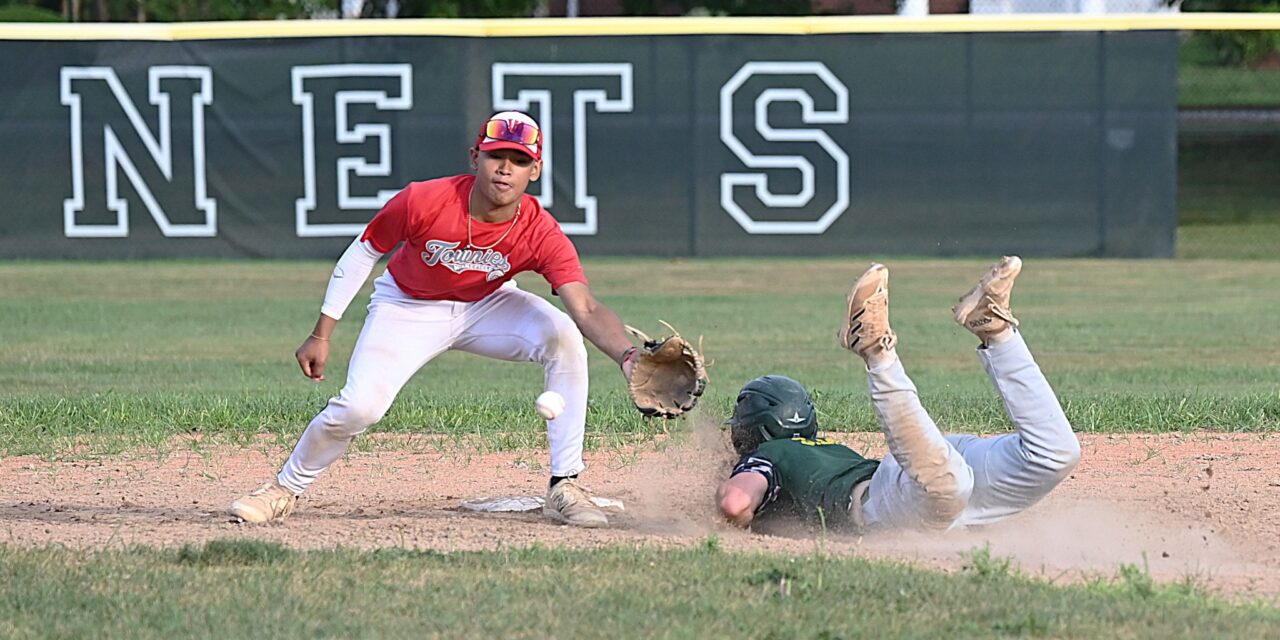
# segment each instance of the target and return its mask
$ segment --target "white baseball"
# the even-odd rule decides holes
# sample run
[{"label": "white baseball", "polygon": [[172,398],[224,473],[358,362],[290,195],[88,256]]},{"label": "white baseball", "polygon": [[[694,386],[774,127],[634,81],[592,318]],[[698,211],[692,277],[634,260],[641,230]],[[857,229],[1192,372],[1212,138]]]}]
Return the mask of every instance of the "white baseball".
[{"label": "white baseball", "polygon": [[537,397],[535,404],[535,408],[538,414],[545,419],[550,420],[556,418],[564,411],[566,404],[565,398],[555,391],[546,391]]}]

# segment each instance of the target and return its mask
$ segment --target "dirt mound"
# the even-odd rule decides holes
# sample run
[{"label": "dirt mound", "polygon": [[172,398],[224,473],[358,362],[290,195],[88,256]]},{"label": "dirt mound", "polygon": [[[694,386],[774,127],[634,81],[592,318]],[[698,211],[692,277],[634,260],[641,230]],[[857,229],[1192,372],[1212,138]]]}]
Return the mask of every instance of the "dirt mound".
[{"label": "dirt mound", "polygon": [[[626,510],[614,515],[609,529],[581,530],[550,523],[536,512],[484,514],[459,509],[461,501],[485,496],[542,495],[545,489],[544,451],[525,451],[485,454],[456,450],[424,452],[393,437],[375,436],[371,452],[354,452],[328,472],[301,501],[292,518],[279,525],[253,526],[231,522],[224,512],[230,500],[273,475],[289,452],[269,444],[247,449],[177,443],[169,454],[64,462],[17,456],[0,460],[0,542],[17,546],[66,545],[79,548],[110,548],[140,544],[168,546],[232,537],[274,540],[298,548],[399,546],[463,551],[538,544],[592,547],[616,544],[670,546],[697,545],[714,533],[725,550],[805,553],[816,551],[905,560],[952,571],[970,560],[973,548],[990,545],[991,555],[1014,557],[1025,572],[1065,581],[1115,575],[1120,563],[1144,566],[1159,580],[1187,579],[1234,594],[1280,596],[1280,456],[1280,436],[1227,434],[1083,435],[1084,459],[1073,475],[1042,504],[1000,525],[937,536],[901,533],[826,537],[800,526],[766,535],[735,530],[717,518],[712,493],[734,457],[713,427],[699,427],[691,435],[626,451],[589,455],[584,482],[600,495],[623,500]],[[839,438],[872,455],[883,454],[883,442],[874,434],[855,434]]]}]

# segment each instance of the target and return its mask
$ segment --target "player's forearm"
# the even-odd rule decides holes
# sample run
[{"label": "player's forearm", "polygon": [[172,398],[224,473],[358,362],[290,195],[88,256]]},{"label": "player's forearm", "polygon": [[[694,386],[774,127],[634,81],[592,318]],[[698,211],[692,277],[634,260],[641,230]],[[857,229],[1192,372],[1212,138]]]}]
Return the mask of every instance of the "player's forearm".
[{"label": "player's forearm", "polygon": [[594,308],[574,320],[585,337],[603,353],[620,364],[627,350],[633,346],[625,331],[622,323],[616,314],[610,309],[598,303]]},{"label": "player's forearm", "polygon": [[317,339],[326,341],[330,339],[339,320],[322,313],[320,314],[310,336]]},{"label": "player's forearm", "polygon": [[336,321],[340,319],[367,279],[382,254],[374,250],[370,244],[357,238],[347,249],[334,267],[321,308],[321,313]]},{"label": "player's forearm", "polygon": [[617,363],[622,364],[622,360],[628,349],[633,346],[619,317],[610,309],[596,300],[584,283],[574,282],[561,286],[557,291],[564,303],[566,310],[586,339]]}]

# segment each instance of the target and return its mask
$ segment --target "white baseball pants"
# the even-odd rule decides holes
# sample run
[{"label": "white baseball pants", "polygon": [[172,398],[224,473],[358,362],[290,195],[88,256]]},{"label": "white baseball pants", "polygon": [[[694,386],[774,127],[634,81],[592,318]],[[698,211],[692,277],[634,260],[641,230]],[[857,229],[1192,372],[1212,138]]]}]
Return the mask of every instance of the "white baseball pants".
[{"label": "white baseball pants", "polygon": [[1045,496],[1070,473],[1080,459],[1080,445],[1054,394],[1017,330],[1009,341],[976,350],[1014,425],[1015,433],[983,438],[971,435],[943,435],[921,405],[917,391],[895,354],[892,361],[868,370],[870,395],[890,451],[871,479],[863,509],[863,520],[869,525],[940,530],[996,522],[1024,510]]},{"label": "white baseball pants", "polygon": [[583,471],[582,453],[588,391],[587,353],[582,335],[570,317],[543,298],[521,290],[511,281],[478,302],[433,301],[410,298],[399,289],[389,272],[377,278],[367,317],[352,354],[346,384],[308,426],[278,476],[279,483],[300,495],[316,478],[345,453],[352,440],[382,418],[405,383],[426,363],[451,348],[501,360],[539,362],[545,367],[544,388],[564,396],[567,408],[548,424],[552,476],[569,476]]}]

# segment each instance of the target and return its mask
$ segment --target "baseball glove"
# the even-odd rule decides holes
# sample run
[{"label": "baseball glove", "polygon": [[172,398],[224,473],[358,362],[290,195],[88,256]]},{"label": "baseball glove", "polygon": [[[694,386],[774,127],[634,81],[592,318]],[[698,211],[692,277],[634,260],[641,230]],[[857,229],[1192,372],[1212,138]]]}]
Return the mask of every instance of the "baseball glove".
[{"label": "baseball glove", "polygon": [[662,322],[673,334],[658,340],[652,339],[640,330],[627,326],[628,331],[644,342],[642,346],[633,348],[624,359],[634,361],[628,390],[638,410],[647,417],[675,418],[694,408],[709,381],[703,359],[699,352],[670,325]]}]

